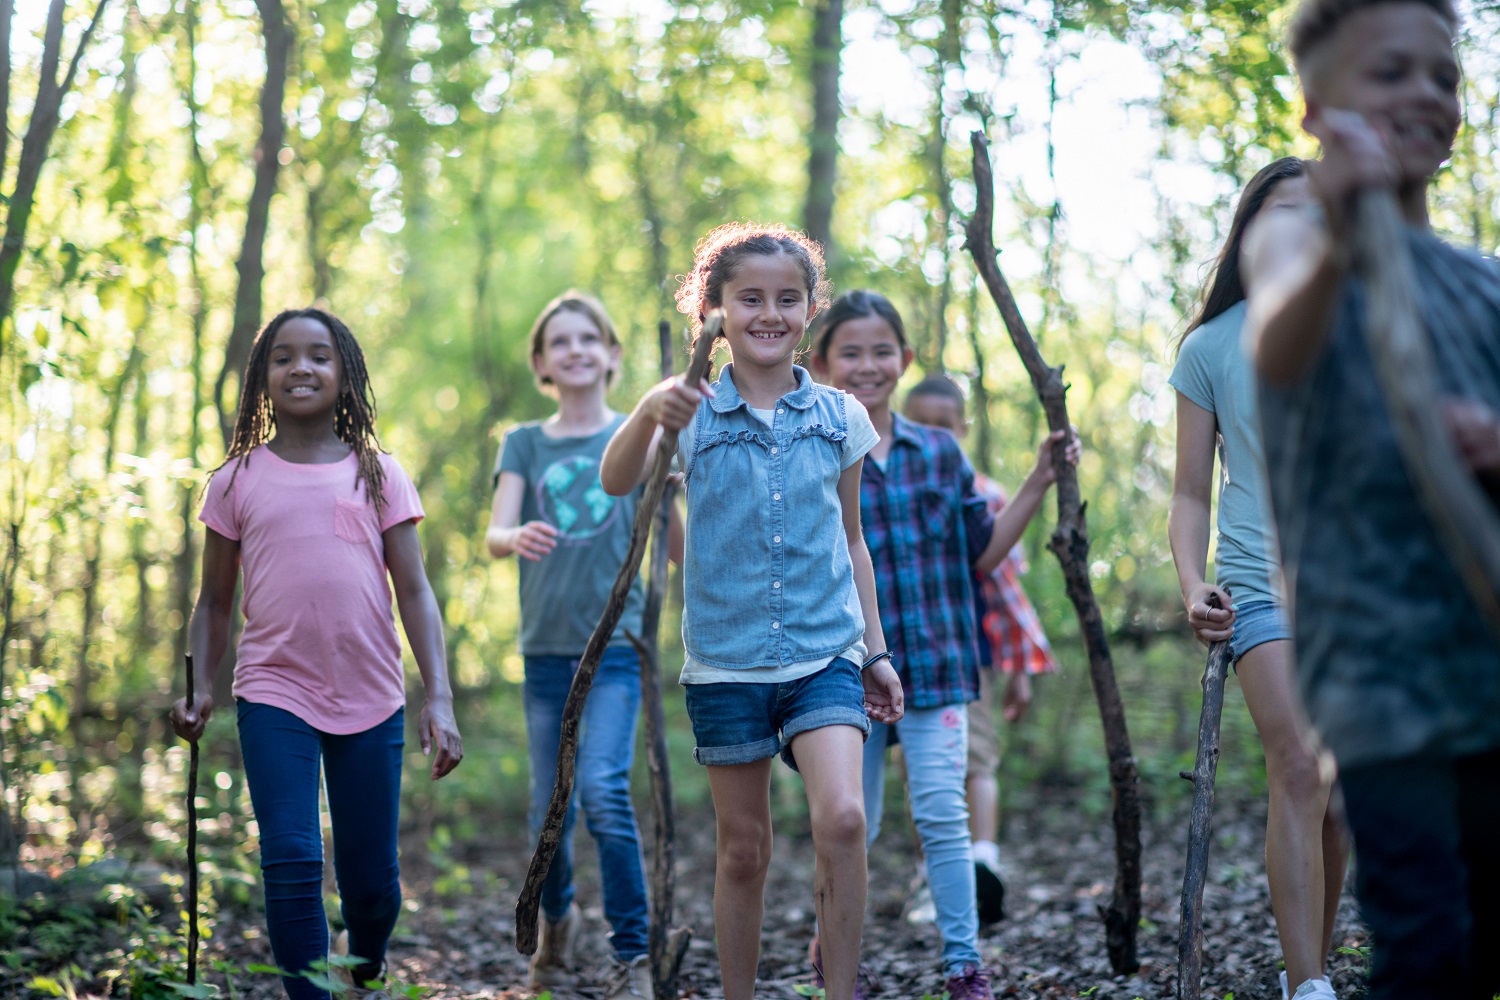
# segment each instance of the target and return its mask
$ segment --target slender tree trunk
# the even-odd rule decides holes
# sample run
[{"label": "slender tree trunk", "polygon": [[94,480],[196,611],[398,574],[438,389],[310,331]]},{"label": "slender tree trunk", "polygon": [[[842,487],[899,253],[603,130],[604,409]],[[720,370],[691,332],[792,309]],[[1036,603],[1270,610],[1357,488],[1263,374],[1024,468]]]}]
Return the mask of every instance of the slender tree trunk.
[{"label": "slender tree trunk", "polygon": [[992,471],[993,430],[989,411],[990,397],[984,379],[986,360],[982,345],[979,320],[979,282],[972,282],[967,304],[967,325],[971,351],[973,355],[975,368],[971,381],[972,407],[973,420],[976,428],[974,458],[975,465],[982,474],[990,475]]},{"label": "slender tree trunk", "polygon": [[841,56],[843,43],[841,27],[845,0],[819,0],[814,12],[814,25],[811,64],[813,119],[809,141],[808,186],[804,212],[804,224],[808,235],[822,244],[830,261],[836,253],[831,227],[835,196],[838,148],[837,130],[841,112],[839,87]]},{"label": "slender tree trunk", "polygon": [[0,183],[2,183],[7,169],[10,137],[9,128],[9,117],[11,78],[11,38],[14,15],[14,0],[0,0]]},{"label": "slender tree trunk", "polygon": [[[1136,943],[1141,903],[1141,866],[1139,777],[1101,613],[1093,593],[1089,573],[1086,504],[1082,501],[1075,468],[1062,461],[1059,453],[1057,482],[1058,522],[1049,545],[1061,564],[1067,592],[1075,607],[1090,664],[1090,675],[1101,714],[1113,801],[1116,865],[1113,898],[1101,911],[1106,930],[1106,948],[1115,974],[1133,973],[1139,966]],[[971,134],[977,207],[967,226],[967,247],[994,300],[1046,413],[1050,430],[1070,429],[1062,367],[1047,366],[1026,326],[999,266],[993,242],[993,178],[985,136],[977,131]]]},{"label": "slender tree trunk", "polygon": [[[204,336],[208,318],[209,300],[201,265],[198,236],[204,213],[204,200],[210,195],[208,171],[197,137],[199,110],[194,92],[197,77],[195,52],[197,19],[195,4],[187,4],[184,22],[188,73],[183,95],[189,111],[188,148],[192,165],[190,185],[188,253],[193,301],[191,321],[191,394],[187,418],[188,441],[187,452],[190,468],[198,468],[201,437],[199,418],[203,408],[203,358]],[[195,486],[189,481],[180,490],[181,543],[174,565],[173,604],[181,624],[174,632],[172,665],[182,663],[187,649],[187,624],[193,608],[192,587],[197,559],[196,542],[198,530],[194,516]]]},{"label": "slender tree trunk", "polygon": [[249,201],[241,253],[237,262],[238,286],[235,299],[233,326],[225,348],[223,366],[215,383],[214,398],[225,443],[231,439],[238,405],[236,390],[233,399],[226,399],[226,388],[231,375],[238,381],[248,357],[253,340],[261,325],[264,244],[268,228],[270,203],[275,192],[285,132],[284,101],[287,72],[293,38],[281,0],[255,0],[262,23],[267,72],[260,98],[261,136],[255,151],[254,183]]},{"label": "slender tree trunk", "polygon": [[[58,125],[62,100],[71,89],[81,60],[99,24],[109,0],[99,0],[93,17],[78,43],[61,82],[56,78],[60,62],[66,0],[52,0],[47,18],[37,94],[27,131],[22,143],[15,184],[10,195],[4,235],[0,243],[0,350],[4,345],[4,328],[13,308],[14,281],[24,247],[29,220],[34,204],[36,189],[52,137]],[[11,19],[3,18],[8,42]]]}]

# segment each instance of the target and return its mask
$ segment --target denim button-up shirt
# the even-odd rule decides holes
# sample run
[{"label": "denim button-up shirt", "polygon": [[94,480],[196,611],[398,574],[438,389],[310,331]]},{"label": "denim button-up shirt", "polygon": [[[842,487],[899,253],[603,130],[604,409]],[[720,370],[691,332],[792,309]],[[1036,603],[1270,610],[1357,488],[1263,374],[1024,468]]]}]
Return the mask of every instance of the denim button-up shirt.
[{"label": "denim button-up shirt", "polygon": [[853,578],[838,489],[848,423],[843,392],[814,383],[804,368],[794,367],[798,388],[778,399],[770,427],[753,414],[733,384],[733,365],[726,365],[714,387],[715,395],[699,405],[688,454],[681,455],[687,505],[684,580],[683,641],[689,656],[705,665],[730,669],[786,665],[830,657],[845,651],[863,636],[865,625]]}]

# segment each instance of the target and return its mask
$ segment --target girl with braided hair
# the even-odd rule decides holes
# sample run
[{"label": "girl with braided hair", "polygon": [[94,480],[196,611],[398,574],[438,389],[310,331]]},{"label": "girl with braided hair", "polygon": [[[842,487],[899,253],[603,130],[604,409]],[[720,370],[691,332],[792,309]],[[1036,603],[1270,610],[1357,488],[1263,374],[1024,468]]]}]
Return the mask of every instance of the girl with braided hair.
[{"label": "girl with braided hair", "polygon": [[196,697],[175,703],[170,717],[179,736],[197,741],[213,711],[213,679],[228,644],[236,579],[244,566],[243,615],[233,690],[247,781],[259,830],[270,942],[291,1000],[325,1000],[330,994],[302,975],[328,952],[329,936],[322,903],[323,865],[318,793],[320,764],[326,783],[335,848],[335,869],[347,931],[339,946],[361,960],[352,970],[356,996],[375,994],[401,901],[396,842],[404,727],[404,687],[401,650],[391,606],[391,585],[427,693],[417,730],[424,753],[433,756],[432,780],[448,774],[463,757],[446,666],[441,620],[425,571],[415,525],[424,515],[415,487],[393,457],[381,450],[375,430],[375,403],[362,352],[345,324],[320,309],[281,312],[258,334],[243,376],[238,420],[225,462],[212,474],[200,519],[206,526],[201,589],[190,627]]}]

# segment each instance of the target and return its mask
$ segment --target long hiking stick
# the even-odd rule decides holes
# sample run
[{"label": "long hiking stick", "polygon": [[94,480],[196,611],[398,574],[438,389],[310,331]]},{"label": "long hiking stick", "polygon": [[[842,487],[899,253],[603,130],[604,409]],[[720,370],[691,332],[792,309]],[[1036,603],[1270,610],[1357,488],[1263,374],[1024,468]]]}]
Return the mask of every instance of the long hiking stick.
[{"label": "long hiking stick", "polygon": [[[189,749],[190,759],[186,795],[188,872],[187,877],[187,912],[188,934],[187,957],[187,985],[195,985],[197,981],[197,961],[199,946],[198,909],[198,888],[199,876],[197,856],[197,833],[198,829],[196,799],[200,753],[198,740],[191,740]],[[186,701],[191,708],[195,703],[194,671],[192,653],[185,653],[187,678],[186,687]]]},{"label": "long hiking stick", "polygon": [[[1196,762],[1194,771],[1180,771],[1180,776],[1194,784],[1186,867],[1181,903],[1178,950],[1178,1000],[1197,1000],[1200,996],[1203,937],[1202,902],[1206,880],[1217,763],[1220,755],[1219,736],[1227,668],[1231,654],[1230,641],[1224,640],[1210,644],[1204,679]],[[1215,593],[1209,597],[1210,607],[1222,607]]]},{"label": "long hiking stick", "polygon": [[[585,703],[602,655],[623,613],[628,594],[640,570],[652,523],[666,487],[671,458],[675,455],[678,434],[668,429],[662,435],[643,495],[637,507],[627,554],[616,578],[600,620],[587,643],[574,677],[563,710],[554,789],[532,859],[516,905],[516,942],[519,953],[533,955],[538,945],[538,915],[542,886],[560,844],[562,828],[573,789],[579,724]],[[695,387],[706,374],[713,347],[722,325],[722,314],[716,310],[706,321],[684,378]]]},{"label": "long hiking stick", "polygon": [[[655,1000],[675,1000],[678,973],[692,934],[690,927],[674,927],[675,829],[671,775],[661,690],[659,630],[660,616],[668,585],[670,509],[676,490],[669,480],[654,521],[651,543],[651,565],[642,617],[642,635],[626,634],[636,649],[640,662],[641,691],[653,820],[653,860],[651,880],[651,909],[648,944]],[[659,324],[662,376],[672,376],[674,352],[671,324],[664,320]]]}]

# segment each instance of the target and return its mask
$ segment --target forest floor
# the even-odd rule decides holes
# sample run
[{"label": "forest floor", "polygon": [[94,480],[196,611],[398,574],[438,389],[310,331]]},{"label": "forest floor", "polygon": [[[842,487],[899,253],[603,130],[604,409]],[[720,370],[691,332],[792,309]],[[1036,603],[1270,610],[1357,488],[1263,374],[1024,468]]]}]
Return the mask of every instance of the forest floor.
[{"label": "forest floor", "polygon": [[[1107,817],[1081,819],[1078,801],[1056,798],[1030,815],[1011,815],[1001,847],[1007,863],[1007,919],[981,932],[981,949],[1000,998],[1154,998],[1175,996],[1176,943],[1187,821],[1148,820],[1143,834],[1144,876],[1139,972],[1131,976],[1110,976],[1098,906],[1109,898],[1113,877],[1113,840]],[[529,856],[523,842],[467,844],[442,869],[419,862],[427,853],[415,842],[405,853],[403,877],[408,902],[388,956],[395,981],[424,986],[429,997],[515,1000],[536,995],[525,988],[525,961],[514,948],[514,902]],[[1267,1000],[1277,999],[1280,956],[1265,882],[1263,857],[1264,803],[1219,802],[1205,903],[1204,997]],[[863,954],[879,980],[879,997],[900,1000],[942,999],[939,938],[932,924],[912,924],[902,913],[912,894],[917,849],[909,825],[888,813],[888,826],[870,855],[871,884]],[[812,979],[806,951],[813,926],[810,891],[813,853],[807,832],[792,819],[779,831],[767,891],[758,998],[797,998]],[[696,932],[681,971],[683,997],[722,998],[712,940],[713,825],[711,815],[679,817],[676,919]],[[555,997],[599,998],[608,965],[595,858],[587,835],[577,837],[578,896],[586,920],[580,948],[583,977],[578,989]],[[1336,933],[1330,974],[1340,996],[1355,997],[1364,985],[1367,940],[1346,888]],[[220,912],[209,954],[239,967],[271,961],[258,912]],[[276,981],[261,975],[235,983],[245,1000],[268,1000],[280,994]]]}]

